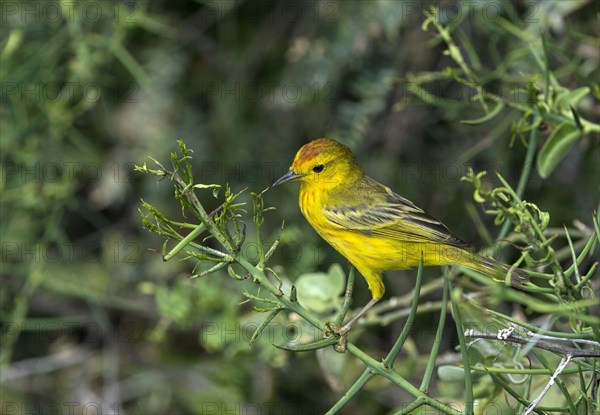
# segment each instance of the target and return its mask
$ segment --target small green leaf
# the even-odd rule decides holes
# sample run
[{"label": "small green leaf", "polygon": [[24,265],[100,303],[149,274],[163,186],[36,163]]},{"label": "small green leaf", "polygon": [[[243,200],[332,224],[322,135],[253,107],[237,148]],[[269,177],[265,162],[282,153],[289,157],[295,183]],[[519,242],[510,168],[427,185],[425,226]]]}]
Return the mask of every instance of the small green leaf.
[{"label": "small green leaf", "polygon": [[491,120],[497,116],[498,116],[505,106],[505,104],[500,100],[497,105],[487,114],[482,117],[476,119],[466,120],[460,120],[461,124],[468,125],[479,125]]},{"label": "small green leaf", "polygon": [[591,91],[589,87],[582,87],[577,89],[560,94],[556,101],[556,108],[560,110],[567,110],[571,107],[576,108],[580,100],[587,95]]},{"label": "small green leaf", "polygon": [[547,212],[541,212],[540,210],[540,228],[544,231],[547,227],[549,223],[550,218],[550,214]]},{"label": "small green leaf", "polygon": [[464,382],[464,369],[458,367],[445,365],[439,367],[437,371],[439,377],[441,381],[450,382]]},{"label": "small green leaf", "polygon": [[333,292],[336,296],[340,295],[345,289],[345,284],[346,276],[340,264],[335,263],[330,266],[327,273],[329,277],[329,281],[332,288]]},{"label": "small green leaf", "polygon": [[329,383],[338,387],[343,388],[342,380],[347,372],[347,364],[349,357],[349,353],[339,353],[334,350],[334,348],[328,347],[317,349],[316,354],[317,360],[322,371]]},{"label": "small green leaf", "polygon": [[201,189],[216,188],[221,188],[221,185],[215,184],[196,184],[192,187],[195,188]]},{"label": "small green leaf", "polygon": [[312,351],[327,347],[337,343],[339,339],[332,337],[315,341],[310,343],[294,345],[288,345],[272,343],[274,347],[283,350],[293,352],[301,352]]},{"label": "small green leaf", "polygon": [[297,288],[297,294],[298,302],[303,306],[311,310],[318,312],[324,312],[332,309],[330,301],[332,293],[332,289],[330,284],[327,280],[327,274],[323,273],[311,273],[309,274],[305,274],[299,277],[296,284]]},{"label": "small green leaf", "polygon": [[537,168],[539,175],[543,178],[547,178],[566,155],[571,148],[581,136],[581,131],[575,126],[569,123],[563,122],[556,128],[547,140],[540,151],[537,158]]},{"label": "small green leaf", "polygon": [[310,273],[300,276],[296,282],[298,302],[303,306],[309,309],[319,313],[336,310],[337,306],[336,300],[344,288],[344,283],[345,277],[339,265],[337,267],[333,266],[330,268],[329,273]]},{"label": "small green leaf", "polygon": [[479,189],[475,190],[473,196],[474,200],[478,203],[483,203],[485,202],[485,198],[481,196],[481,194],[479,190],[477,190]]}]

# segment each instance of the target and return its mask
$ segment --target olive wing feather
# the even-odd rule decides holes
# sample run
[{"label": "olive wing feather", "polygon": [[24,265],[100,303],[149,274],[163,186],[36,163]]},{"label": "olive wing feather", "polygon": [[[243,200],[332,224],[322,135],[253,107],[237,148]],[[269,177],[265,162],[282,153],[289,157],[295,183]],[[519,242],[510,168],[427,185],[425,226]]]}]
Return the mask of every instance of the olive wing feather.
[{"label": "olive wing feather", "polygon": [[446,244],[462,248],[467,248],[468,244],[451,233],[446,226],[416,206],[410,201],[395,193],[385,186],[365,176],[360,181],[349,188],[331,195],[327,204],[323,206],[323,213],[330,223],[344,229],[358,232],[369,236],[390,238],[401,241],[414,242],[429,242]]}]

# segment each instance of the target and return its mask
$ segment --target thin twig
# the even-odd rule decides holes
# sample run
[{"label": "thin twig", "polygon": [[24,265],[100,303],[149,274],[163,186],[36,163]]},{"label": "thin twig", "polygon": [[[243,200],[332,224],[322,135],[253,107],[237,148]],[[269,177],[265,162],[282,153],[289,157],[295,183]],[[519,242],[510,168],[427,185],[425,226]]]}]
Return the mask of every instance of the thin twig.
[{"label": "thin twig", "polygon": [[555,382],[556,378],[559,376],[570,361],[574,356],[567,354],[561,360],[559,365],[550,379],[538,397],[533,401],[531,403],[526,409],[523,413],[523,415],[528,415],[532,413],[549,389]]},{"label": "thin twig", "polygon": [[539,334],[529,330],[526,330],[526,334],[534,338],[544,339],[549,340],[562,342],[577,343],[581,343],[588,344],[593,346],[600,347],[600,342],[595,342],[597,341],[583,339],[565,338],[556,337],[548,335],[543,334]]},{"label": "thin twig", "polygon": [[465,415],[472,415],[474,412],[473,386],[470,367],[470,362],[468,357],[466,340],[464,335],[461,336],[461,329],[463,326],[457,299],[461,295],[459,290],[452,290],[449,275],[448,267],[444,267],[444,277],[447,281],[451,296],[451,311],[453,319],[455,323],[461,354],[463,359],[465,392],[465,409],[464,411]]},{"label": "thin twig", "polygon": [[472,329],[467,329],[464,334],[466,337],[475,338],[501,340],[519,344],[524,344],[535,343],[536,348],[549,351],[563,355],[571,355],[571,357],[591,357],[600,358],[600,350],[579,349],[575,348],[567,347],[541,340],[525,338],[513,333],[509,333],[506,335],[502,335],[502,333],[485,333]]},{"label": "thin twig", "polygon": [[34,375],[49,373],[71,366],[78,365],[85,361],[90,359],[92,355],[90,351],[82,347],[71,348],[52,354],[46,356],[26,359],[13,363],[9,366],[5,366],[0,373],[0,384],[11,382]]}]

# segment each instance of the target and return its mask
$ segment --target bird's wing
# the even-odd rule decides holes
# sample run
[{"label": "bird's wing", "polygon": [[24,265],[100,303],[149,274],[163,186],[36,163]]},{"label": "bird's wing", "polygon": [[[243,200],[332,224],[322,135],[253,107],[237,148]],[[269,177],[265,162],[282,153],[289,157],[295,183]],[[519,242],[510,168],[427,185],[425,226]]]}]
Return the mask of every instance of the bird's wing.
[{"label": "bird's wing", "polygon": [[332,195],[329,201],[323,208],[324,215],[334,225],[344,229],[359,232],[369,236],[390,238],[401,241],[442,243],[458,247],[468,247],[468,244],[451,233],[448,228],[436,219],[428,215],[410,201],[393,192],[388,188],[365,176],[361,181],[342,193]]}]

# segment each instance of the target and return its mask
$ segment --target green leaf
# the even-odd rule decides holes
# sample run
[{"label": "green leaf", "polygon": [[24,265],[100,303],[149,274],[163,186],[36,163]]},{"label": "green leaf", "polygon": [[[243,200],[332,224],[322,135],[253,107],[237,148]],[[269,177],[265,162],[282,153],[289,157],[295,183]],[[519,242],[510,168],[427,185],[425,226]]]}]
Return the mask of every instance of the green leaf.
[{"label": "green leaf", "polygon": [[215,184],[196,184],[192,187],[195,188],[202,189],[215,188],[221,189],[221,185]]},{"label": "green leaf", "polygon": [[300,276],[296,282],[298,302],[303,306],[309,309],[319,313],[335,310],[337,307],[337,300],[344,288],[345,282],[345,276],[340,265],[335,264],[330,267],[328,273],[310,273]]},{"label": "green leaf", "polygon": [[303,306],[311,310],[319,312],[323,312],[331,308],[329,302],[331,291],[331,287],[328,281],[326,279],[328,274],[322,273],[311,273],[309,274],[305,274],[299,277],[296,284],[298,302]]},{"label": "green leaf", "polygon": [[438,376],[441,381],[448,382],[464,382],[465,375],[464,373],[464,369],[458,367],[445,365],[439,367],[437,371]]},{"label": "green leaf", "polygon": [[324,348],[332,345],[337,343],[338,339],[332,337],[315,341],[310,343],[294,345],[280,344],[272,343],[274,347],[283,350],[293,352],[301,352],[312,351]]},{"label": "green leaf", "polygon": [[460,120],[461,124],[468,125],[479,125],[491,120],[500,114],[503,109],[506,105],[501,101],[499,101],[495,108],[487,114],[482,117],[476,119],[466,120]]},{"label": "green leaf", "polygon": [[547,178],[566,155],[571,148],[581,136],[581,132],[575,125],[565,122],[563,122],[556,128],[547,140],[540,151],[537,158],[537,168],[539,175],[543,178]]},{"label": "green leaf", "polygon": [[316,355],[319,366],[323,373],[329,384],[342,390],[344,387],[342,380],[344,379],[344,374],[348,372],[347,364],[349,359],[348,353],[338,353],[331,347],[324,347],[326,348],[321,348],[316,351]]},{"label": "green leaf", "polygon": [[589,87],[582,87],[559,95],[556,101],[556,108],[560,110],[569,110],[570,107],[576,108],[580,100],[587,95],[591,91]]},{"label": "green leaf", "polygon": [[335,295],[337,296],[344,291],[346,282],[346,276],[340,264],[335,263],[330,266],[327,273],[329,277],[329,282]]}]

